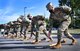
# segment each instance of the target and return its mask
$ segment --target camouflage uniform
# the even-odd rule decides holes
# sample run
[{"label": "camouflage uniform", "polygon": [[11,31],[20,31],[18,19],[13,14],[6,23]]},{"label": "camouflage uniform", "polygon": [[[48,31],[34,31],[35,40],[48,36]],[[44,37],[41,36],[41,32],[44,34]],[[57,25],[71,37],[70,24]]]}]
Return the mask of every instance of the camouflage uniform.
[{"label": "camouflage uniform", "polygon": [[17,21],[12,22],[14,23],[13,28],[14,33],[16,34],[15,36],[16,38],[19,31],[19,27],[20,23]]},{"label": "camouflage uniform", "polygon": [[35,37],[35,42],[33,43],[37,43],[39,40],[38,39],[39,31],[41,31],[51,40],[52,40],[50,36],[49,38],[46,31],[46,23],[43,17],[41,16],[36,16],[32,18],[32,22],[31,23],[32,27],[31,28],[31,32],[35,31],[36,32]]},{"label": "camouflage uniform", "polygon": [[[64,10],[60,10],[62,11],[60,12],[56,11],[58,12],[52,13],[50,14],[50,18],[56,20],[60,22],[60,24],[58,28],[58,38],[60,41],[63,33],[66,37],[67,37],[71,39],[74,39],[68,31],[68,26],[70,25],[71,21],[71,17],[67,14],[64,12],[62,12]],[[57,9],[56,7],[55,10]],[[65,7],[66,7],[66,6],[65,5]],[[64,9],[64,8],[63,7],[63,9]]]},{"label": "camouflage uniform", "polygon": [[[35,30],[36,26],[35,18],[31,18],[33,17],[29,14],[27,16],[28,19],[27,20],[29,23],[29,29],[28,30],[32,31],[31,32],[29,39],[31,39],[32,35],[36,36],[35,35],[34,33],[33,33],[36,29]],[[32,30],[30,30],[30,29],[31,29]]]},{"label": "camouflage uniform", "polygon": [[45,20],[38,20],[39,30],[40,31],[41,31],[47,36],[49,40],[47,41],[52,41],[51,37],[47,35],[46,23]]},{"label": "camouflage uniform", "polygon": [[[33,17],[32,19],[31,26],[31,36],[34,35],[35,37],[36,43],[38,40],[38,30],[39,26],[37,21],[38,21],[37,17]],[[36,32],[36,34],[32,33],[35,32]]]},{"label": "camouflage uniform", "polygon": [[21,24],[20,25],[21,29],[20,27],[20,37],[22,33],[23,35],[24,33],[24,40],[26,37],[26,32],[28,25],[28,23],[24,16],[21,16],[21,17],[17,19]]},{"label": "camouflage uniform", "polygon": [[68,38],[72,40],[72,44],[75,44],[76,42],[76,41],[69,32],[68,29],[69,26],[71,22],[71,17],[69,15],[70,10],[71,12],[71,8],[67,6],[62,6],[55,8],[54,9],[51,3],[48,3],[47,6],[46,6],[50,13],[50,17],[49,18],[55,21],[59,21],[57,22],[60,23],[58,27],[57,35],[58,37],[58,41],[56,45],[53,45],[50,47],[55,48],[61,48],[61,39],[63,33],[67,38]]},{"label": "camouflage uniform", "polygon": [[8,36],[10,29],[10,25],[6,24],[4,24],[4,33]]}]

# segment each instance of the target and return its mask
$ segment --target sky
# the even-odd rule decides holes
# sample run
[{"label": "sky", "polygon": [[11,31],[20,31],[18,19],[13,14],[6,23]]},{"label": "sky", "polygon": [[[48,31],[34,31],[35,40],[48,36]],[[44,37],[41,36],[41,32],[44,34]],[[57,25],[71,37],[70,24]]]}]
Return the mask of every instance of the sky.
[{"label": "sky", "polygon": [[55,6],[53,7],[57,7],[59,3],[58,4],[58,0],[0,0],[0,24],[4,24],[10,22],[8,21],[13,21],[17,19],[20,15],[24,15],[24,7],[26,7],[25,12],[26,15],[30,13],[32,16],[41,15],[45,16],[47,19],[49,17],[49,13],[46,8],[46,4],[50,2],[53,2],[51,3]]}]

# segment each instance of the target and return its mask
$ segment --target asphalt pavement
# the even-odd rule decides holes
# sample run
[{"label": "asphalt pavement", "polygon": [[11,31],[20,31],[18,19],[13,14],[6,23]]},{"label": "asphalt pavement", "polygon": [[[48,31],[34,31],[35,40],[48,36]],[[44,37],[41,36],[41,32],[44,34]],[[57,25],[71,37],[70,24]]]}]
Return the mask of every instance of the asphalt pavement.
[{"label": "asphalt pavement", "polygon": [[0,36],[0,51],[80,51],[80,34],[73,34],[73,35],[77,40],[78,41],[76,45],[70,45],[71,41],[72,40],[65,38],[67,37],[62,37],[67,39],[67,42],[64,44],[62,44],[62,48],[58,49],[52,49],[48,46],[51,44],[53,44],[57,42],[57,36],[56,35],[52,35],[53,41],[54,42],[46,42],[48,41],[45,41],[49,39],[47,38],[46,37],[47,36],[41,35],[40,34],[39,39],[41,39],[45,37],[45,38],[47,39],[40,42],[41,43],[35,44],[30,43],[33,41],[34,37],[32,37],[32,39],[27,40],[13,39],[9,38],[5,38],[2,36]]}]

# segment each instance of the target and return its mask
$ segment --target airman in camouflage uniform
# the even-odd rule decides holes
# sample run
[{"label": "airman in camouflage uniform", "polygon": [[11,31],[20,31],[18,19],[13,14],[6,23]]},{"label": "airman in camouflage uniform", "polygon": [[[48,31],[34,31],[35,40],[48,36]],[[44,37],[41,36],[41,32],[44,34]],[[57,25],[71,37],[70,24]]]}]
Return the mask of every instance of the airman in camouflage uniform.
[{"label": "airman in camouflage uniform", "polygon": [[30,29],[31,27],[31,33],[29,38],[30,40],[33,34],[35,36],[34,32],[35,26],[34,27],[35,23],[34,21],[33,23],[33,18],[29,13],[27,16],[28,19],[27,19],[29,23]]},{"label": "airman in camouflage uniform", "polygon": [[[51,42],[52,40],[50,36],[49,38],[46,32],[46,23],[43,17],[38,15],[39,16],[33,16],[35,17],[31,18],[32,22],[31,20],[31,36],[34,35],[35,35],[35,41],[32,42],[34,43],[38,43],[40,41],[38,39],[39,31],[43,31],[43,32],[50,40]],[[35,30],[36,34],[33,33]]]},{"label": "airman in camouflage uniform", "polygon": [[61,38],[63,33],[67,38],[68,38],[72,40],[72,44],[71,42],[72,45],[76,44],[76,42],[75,37],[74,39],[70,33],[69,34],[68,28],[71,22],[71,17],[69,15],[70,10],[71,12],[71,8],[67,6],[62,6],[55,8],[53,7],[52,3],[48,3],[46,6],[47,9],[50,13],[50,19],[55,20],[53,21],[58,21],[60,23],[58,27],[57,35],[58,37],[58,41],[56,45],[51,45],[51,48],[61,48],[62,47],[61,44]]},{"label": "airman in camouflage uniform", "polygon": [[21,15],[21,16],[16,20],[20,22],[20,28],[21,26],[20,31],[20,37],[23,33],[24,36],[24,39],[26,39],[26,31],[29,24],[28,23],[24,16]]}]

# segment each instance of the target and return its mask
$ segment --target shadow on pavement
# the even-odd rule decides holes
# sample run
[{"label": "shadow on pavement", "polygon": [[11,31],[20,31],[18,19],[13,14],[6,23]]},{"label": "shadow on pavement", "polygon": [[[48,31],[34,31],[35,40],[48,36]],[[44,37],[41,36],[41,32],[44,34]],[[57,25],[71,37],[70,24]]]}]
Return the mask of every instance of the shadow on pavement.
[{"label": "shadow on pavement", "polygon": [[13,47],[0,47],[0,49],[12,49],[19,48],[30,49],[50,49],[48,48],[52,49],[50,47],[45,45],[46,46],[25,46]]},{"label": "shadow on pavement", "polygon": [[0,45],[5,44],[34,44],[31,42],[0,42]]}]

